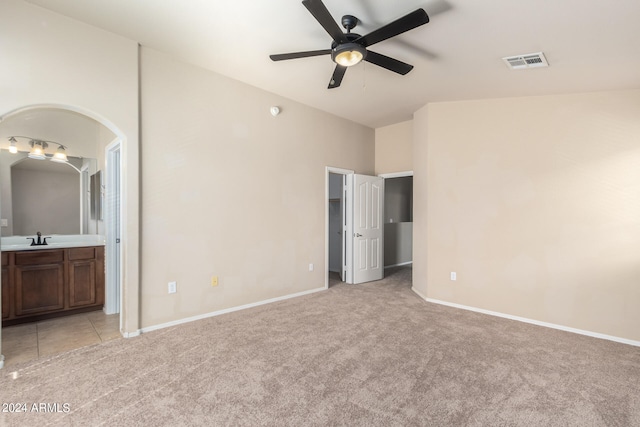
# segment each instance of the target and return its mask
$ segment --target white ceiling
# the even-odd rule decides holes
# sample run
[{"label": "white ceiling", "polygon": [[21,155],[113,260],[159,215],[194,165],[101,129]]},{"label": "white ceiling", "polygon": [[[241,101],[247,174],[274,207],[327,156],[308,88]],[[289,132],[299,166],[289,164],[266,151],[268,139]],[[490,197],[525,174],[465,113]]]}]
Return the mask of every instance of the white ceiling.
[{"label": "white ceiling", "polygon": [[[408,75],[401,76],[368,63],[360,64],[348,70],[340,88],[326,90],[334,67],[329,55],[272,63],[269,54],[330,48],[331,39],[299,0],[166,0],[27,0],[34,4],[135,40],[142,44],[249,84],[374,128],[411,119],[413,112],[429,102],[640,88],[640,1],[636,0],[438,0],[323,0],[326,6],[338,23],[344,14],[354,14],[362,22],[353,32],[365,34],[420,7],[430,15],[431,22],[414,30],[375,45],[370,49],[416,66]],[[501,57],[543,51],[551,67],[512,71],[502,62]]]}]

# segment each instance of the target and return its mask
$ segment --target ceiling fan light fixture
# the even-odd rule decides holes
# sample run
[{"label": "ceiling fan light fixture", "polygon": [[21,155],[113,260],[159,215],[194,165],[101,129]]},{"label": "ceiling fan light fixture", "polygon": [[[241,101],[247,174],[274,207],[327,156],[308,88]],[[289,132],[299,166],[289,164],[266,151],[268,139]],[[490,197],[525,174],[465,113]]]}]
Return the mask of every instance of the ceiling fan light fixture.
[{"label": "ceiling fan light fixture", "polygon": [[337,46],[332,50],[332,60],[339,65],[346,67],[350,67],[359,63],[366,58],[367,51],[365,47],[359,44],[349,42],[351,43],[344,43]]}]

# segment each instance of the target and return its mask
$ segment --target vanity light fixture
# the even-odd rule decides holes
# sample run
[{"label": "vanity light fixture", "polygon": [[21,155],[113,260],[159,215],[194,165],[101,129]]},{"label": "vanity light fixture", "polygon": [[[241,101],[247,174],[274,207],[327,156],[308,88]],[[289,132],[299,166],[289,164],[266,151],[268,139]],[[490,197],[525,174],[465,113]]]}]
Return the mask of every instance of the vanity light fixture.
[{"label": "vanity light fixture", "polygon": [[49,146],[46,142],[37,140],[32,140],[28,143],[32,148],[28,155],[29,158],[39,160],[45,160],[46,158],[44,150]]},{"label": "vanity light fixture", "polygon": [[[10,153],[15,154],[18,152],[17,144],[18,142],[16,138],[22,138],[28,140],[28,143],[31,148],[28,154],[29,158],[40,160],[44,160],[48,159],[55,162],[63,163],[67,163],[68,159],[66,153],[66,146],[54,141],[48,141],[22,136],[12,136],[8,138],[10,143],[9,150]],[[54,144],[58,146],[54,154],[48,156],[45,151],[49,146],[50,144]]]}]

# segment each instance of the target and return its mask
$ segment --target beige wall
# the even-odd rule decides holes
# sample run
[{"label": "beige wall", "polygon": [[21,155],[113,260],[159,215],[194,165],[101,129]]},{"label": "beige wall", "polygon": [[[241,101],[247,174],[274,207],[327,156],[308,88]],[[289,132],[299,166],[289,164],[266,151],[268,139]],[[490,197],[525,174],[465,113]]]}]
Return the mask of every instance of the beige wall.
[{"label": "beige wall", "polygon": [[[188,317],[323,287],[325,272],[325,166],[353,169],[369,175],[374,172],[374,131],[370,129],[199,68],[176,61],[163,54],[144,48],[142,52],[142,286],[141,290],[142,326],[149,327]],[[168,281],[177,281],[177,294],[167,294]],[[274,105],[281,106],[281,115],[272,118],[268,109]],[[219,285],[213,288],[209,282],[214,275],[219,276]],[[309,263],[315,264],[314,272],[309,272]]]},{"label": "beige wall", "polygon": [[[414,287],[426,297],[633,340],[640,340],[640,181],[640,91],[614,92],[432,104],[415,113],[414,170]],[[450,271],[458,272],[457,282],[449,281]]]},{"label": "beige wall", "polygon": [[128,333],[138,330],[138,198],[138,74],[137,43],[19,0],[1,0],[0,8],[0,56],[8,66],[0,66],[0,117],[29,108],[47,106],[63,108],[78,112],[97,120],[118,134],[123,140],[124,184],[124,234],[122,245],[124,259],[123,330]]},{"label": "beige wall", "polygon": [[412,152],[413,130],[413,121],[403,122],[375,129],[375,173],[380,174],[409,171],[413,170]]},{"label": "beige wall", "polygon": [[384,263],[385,267],[406,264],[412,262],[413,227],[413,222],[401,222],[399,223],[386,223],[384,226]]}]

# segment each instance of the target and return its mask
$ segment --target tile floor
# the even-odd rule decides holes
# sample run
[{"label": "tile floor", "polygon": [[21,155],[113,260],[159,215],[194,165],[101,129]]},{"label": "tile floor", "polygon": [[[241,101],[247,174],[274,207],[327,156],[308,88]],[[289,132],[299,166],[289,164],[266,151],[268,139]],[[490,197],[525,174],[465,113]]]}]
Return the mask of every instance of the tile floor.
[{"label": "tile floor", "polygon": [[5,367],[98,343],[122,337],[119,331],[119,314],[106,315],[101,311],[94,311],[75,315],[31,323],[12,326],[2,328],[2,352],[5,357]]}]

